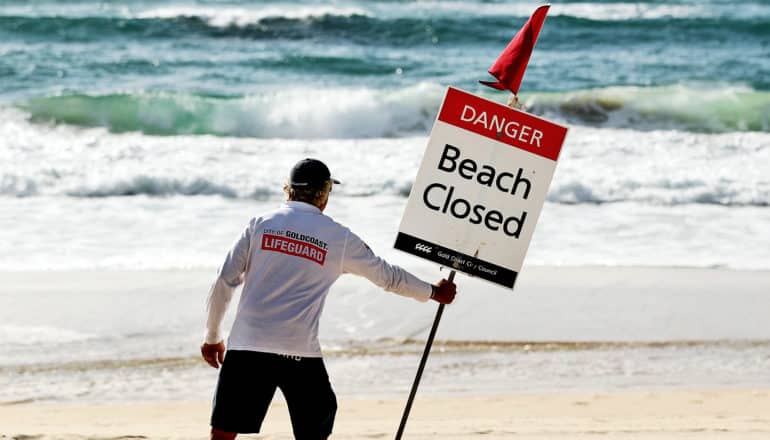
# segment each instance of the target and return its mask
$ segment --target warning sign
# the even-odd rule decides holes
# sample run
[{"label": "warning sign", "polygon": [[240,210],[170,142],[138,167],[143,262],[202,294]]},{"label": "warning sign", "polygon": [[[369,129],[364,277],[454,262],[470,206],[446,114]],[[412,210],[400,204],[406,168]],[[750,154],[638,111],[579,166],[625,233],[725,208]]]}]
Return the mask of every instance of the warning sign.
[{"label": "warning sign", "polygon": [[394,248],[512,289],[521,266],[552,178],[567,128],[466,92],[450,87],[442,105],[408,201]]}]

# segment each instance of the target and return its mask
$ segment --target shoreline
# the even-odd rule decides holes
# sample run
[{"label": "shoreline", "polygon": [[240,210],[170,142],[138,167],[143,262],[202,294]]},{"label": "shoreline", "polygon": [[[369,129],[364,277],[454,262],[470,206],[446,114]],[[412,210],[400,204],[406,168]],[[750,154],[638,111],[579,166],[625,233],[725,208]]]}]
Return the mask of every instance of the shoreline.
[{"label": "shoreline", "polygon": [[[760,387],[770,383],[770,326],[765,315],[770,306],[770,271],[742,272],[714,269],[583,268],[531,267],[524,271],[514,293],[491,287],[486,282],[463,276],[459,297],[445,312],[420,392],[427,396],[486,393],[615,391],[692,387],[703,388]],[[197,358],[204,326],[206,293],[214,276],[213,271],[133,272],[72,272],[0,273],[0,333],[6,340],[6,360],[0,363],[0,401],[11,402],[35,399],[82,402],[207,399],[217,376]],[[321,323],[320,342],[328,348],[327,367],[339,395],[368,397],[406,394],[412,381],[437,307],[376,290],[367,280],[343,276],[330,293]],[[428,265],[414,271],[423,278],[445,275]],[[234,315],[232,306],[225,327]]]},{"label": "shoreline", "polygon": [[[770,436],[770,387],[751,389],[648,390],[644,391],[534,393],[437,397],[417,397],[404,435],[409,439],[466,438],[505,439],[583,439],[610,436],[605,438],[660,440],[665,439],[763,439]],[[50,439],[118,439],[122,438],[173,439],[205,439],[208,434],[208,412],[211,404],[206,401],[160,401],[94,405],[41,403],[0,406],[0,437]],[[391,438],[397,428],[406,398],[355,398],[341,395],[333,439]],[[271,406],[261,434],[240,437],[266,439],[292,439],[287,409],[281,398],[277,398]]]}]

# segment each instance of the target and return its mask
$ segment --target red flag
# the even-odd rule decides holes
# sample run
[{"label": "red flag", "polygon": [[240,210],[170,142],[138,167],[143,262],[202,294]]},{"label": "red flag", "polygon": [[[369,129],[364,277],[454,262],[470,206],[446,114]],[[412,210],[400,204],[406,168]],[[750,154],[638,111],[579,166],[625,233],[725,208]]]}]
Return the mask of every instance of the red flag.
[{"label": "red flag", "polygon": [[515,94],[517,94],[530,57],[533,50],[541,28],[545,20],[550,5],[545,5],[537,8],[531,17],[514,37],[489,70],[490,74],[499,80],[497,82],[485,81],[479,81],[483,84],[501,90],[510,90]]}]

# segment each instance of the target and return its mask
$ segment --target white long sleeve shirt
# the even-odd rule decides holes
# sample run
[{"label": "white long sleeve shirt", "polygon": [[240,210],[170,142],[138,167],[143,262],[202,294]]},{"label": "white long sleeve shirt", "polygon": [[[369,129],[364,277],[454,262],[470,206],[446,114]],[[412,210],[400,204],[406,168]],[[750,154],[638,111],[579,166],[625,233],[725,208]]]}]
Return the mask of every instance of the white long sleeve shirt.
[{"label": "white long sleeve shirt", "polygon": [[252,219],[227,255],[209,295],[206,343],[216,343],[222,340],[221,323],[236,286],[244,284],[234,323],[228,341],[228,349],[259,351],[307,357],[322,357],[318,336],[319,322],[325,299],[331,286],[342,273],[351,273],[363,276],[386,290],[422,301],[427,301],[431,296],[432,286],[397,266],[391,265],[379,257],[356,235],[324,214],[316,207],[307,203],[290,201],[263,216]]}]

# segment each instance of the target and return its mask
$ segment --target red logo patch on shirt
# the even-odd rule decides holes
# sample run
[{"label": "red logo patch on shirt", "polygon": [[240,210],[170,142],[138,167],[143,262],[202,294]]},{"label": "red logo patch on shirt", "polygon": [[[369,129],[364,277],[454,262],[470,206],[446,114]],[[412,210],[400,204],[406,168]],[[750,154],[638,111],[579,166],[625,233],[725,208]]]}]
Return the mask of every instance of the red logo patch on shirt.
[{"label": "red logo patch on shirt", "polygon": [[307,259],[320,265],[324,265],[327,252],[319,247],[308,243],[280,236],[269,234],[263,234],[262,239],[262,244],[261,249],[265,250],[278,252]]}]

